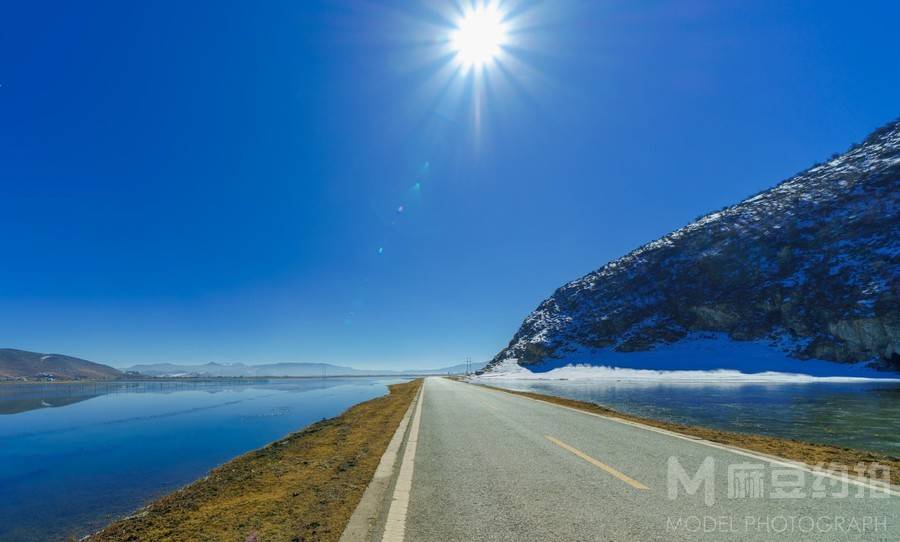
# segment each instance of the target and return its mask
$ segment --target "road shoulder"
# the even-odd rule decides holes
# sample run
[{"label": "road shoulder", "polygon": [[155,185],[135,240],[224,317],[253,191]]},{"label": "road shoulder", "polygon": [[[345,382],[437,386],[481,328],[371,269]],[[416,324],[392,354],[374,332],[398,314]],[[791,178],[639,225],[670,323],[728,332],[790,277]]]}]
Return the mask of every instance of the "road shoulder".
[{"label": "road shoulder", "polygon": [[376,533],[384,528],[385,518],[392,502],[389,498],[394,492],[397,479],[398,460],[406,456],[400,452],[408,446],[408,432],[413,413],[421,405],[424,386],[420,386],[417,396],[409,406],[404,417],[395,432],[368,486],[340,538],[340,542],[368,542],[377,538]]}]

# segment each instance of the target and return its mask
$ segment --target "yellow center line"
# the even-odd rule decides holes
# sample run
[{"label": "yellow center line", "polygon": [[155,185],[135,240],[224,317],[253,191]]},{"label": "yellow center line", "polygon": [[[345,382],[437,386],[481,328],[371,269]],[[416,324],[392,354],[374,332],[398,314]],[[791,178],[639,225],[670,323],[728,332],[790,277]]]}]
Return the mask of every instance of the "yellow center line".
[{"label": "yellow center line", "polygon": [[605,471],[636,489],[641,490],[648,490],[648,487],[619,471],[599,461],[579,450],[549,435],[545,435],[546,439],[597,467]]},{"label": "yellow center line", "polygon": [[483,400],[480,400],[481,403],[486,407],[492,410],[497,411],[498,409],[494,406]]}]

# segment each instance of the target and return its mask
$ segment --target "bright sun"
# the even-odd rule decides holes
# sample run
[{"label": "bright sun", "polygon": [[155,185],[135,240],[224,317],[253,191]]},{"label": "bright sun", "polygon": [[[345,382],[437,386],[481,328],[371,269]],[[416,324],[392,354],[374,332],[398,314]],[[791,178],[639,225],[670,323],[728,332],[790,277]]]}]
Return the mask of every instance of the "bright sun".
[{"label": "bright sun", "polygon": [[506,42],[507,36],[502,13],[494,5],[481,5],[468,10],[459,21],[456,29],[451,36],[451,45],[456,52],[458,61],[466,67],[481,67],[493,61],[501,51],[502,46]]}]

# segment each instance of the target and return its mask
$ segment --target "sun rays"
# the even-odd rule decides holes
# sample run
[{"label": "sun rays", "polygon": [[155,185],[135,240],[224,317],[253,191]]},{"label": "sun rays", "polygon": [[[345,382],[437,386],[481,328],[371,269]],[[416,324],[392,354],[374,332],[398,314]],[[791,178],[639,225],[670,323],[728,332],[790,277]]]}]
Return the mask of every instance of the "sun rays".
[{"label": "sun rays", "polygon": [[456,53],[456,60],[464,67],[469,68],[473,67],[477,68],[486,66],[493,62],[500,53],[508,39],[503,11],[496,4],[487,3],[469,7],[456,23],[456,29],[450,34],[450,45]]}]

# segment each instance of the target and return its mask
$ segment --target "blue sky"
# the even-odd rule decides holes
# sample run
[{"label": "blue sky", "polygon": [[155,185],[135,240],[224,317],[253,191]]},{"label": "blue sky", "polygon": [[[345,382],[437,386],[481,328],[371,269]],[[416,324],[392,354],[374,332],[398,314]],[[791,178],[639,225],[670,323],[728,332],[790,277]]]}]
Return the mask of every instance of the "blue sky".
[{"label": "blue sky", "polygon": [[455,65],[442,46],[453,26],[452,2],[297,1],[283,2],[34,2],[9,4],[0,23],[0,249],[0,346],[66,353],[119,365],[143,362],[325,361],[365,367],[430,367],[492,357],[507,342],[527,314],[555,288],[700,215],[766,188],[864,137],[870,131],[900,114],[897,28],[900,10],[894,2],[776,2],[506,1],[511,34],[502,66],[449,78]]}]

